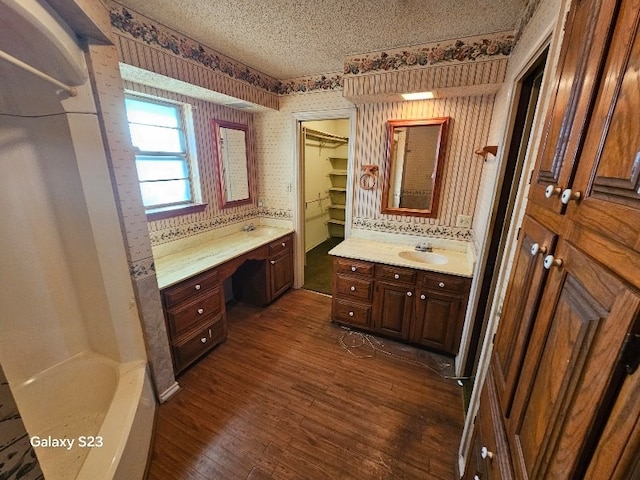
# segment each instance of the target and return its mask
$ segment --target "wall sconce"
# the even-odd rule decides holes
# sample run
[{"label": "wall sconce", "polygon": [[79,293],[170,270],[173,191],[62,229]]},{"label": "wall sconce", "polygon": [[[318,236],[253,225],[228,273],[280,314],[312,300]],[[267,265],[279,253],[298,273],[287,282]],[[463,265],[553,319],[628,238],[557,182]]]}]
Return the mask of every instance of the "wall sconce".
[{"label": "wall sconce", "polygon": [[378,167],[377,165],[363,165],[361,168],[363,173],[361,175],[359,179],[359,184],[362,189],[368,190],[372,190],[376,186]]},{"label": "wall sconce", "polygon": [[482,156],[485,162],[487,159],[487,155],[490,154],[494,156],[495,157],[497,153],[498,146],[492,145],[494,146],[486,146],[481,149],[475,151],[476,154]]}]

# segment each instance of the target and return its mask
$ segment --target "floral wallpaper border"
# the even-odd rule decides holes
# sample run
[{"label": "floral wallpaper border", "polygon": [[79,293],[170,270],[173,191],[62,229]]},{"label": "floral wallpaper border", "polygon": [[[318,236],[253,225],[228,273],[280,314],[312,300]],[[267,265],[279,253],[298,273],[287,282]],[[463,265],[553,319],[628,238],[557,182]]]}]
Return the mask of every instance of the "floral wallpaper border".
[{"label": "floral wallpaper border", "polygon": [[142,279],[156,274],[154,261],[153,256],[129,263],[129,272],[131,277],[136,280],[140,280]]},{"label": "floral wallpaper border", "polygon": [[471,241],[473,238],[472,233],[469,229],[465,229],[414,223],[398,222],[378,219],[356,218],[353,222],[353,227],[362,229],[387,233],[397,233],[418,235],[422,235],[452,240]]},{"label": "floral wallpaper border", "polygon": [[[198,63],[214,71],[242,81],[271,93],[282,95],[311,92],[322,90],[339,90],[343,88],[343,75],[339,72],[315,76],[308,76],[281,81],[250,68],[242,63],[231,59],[191,39],[150,21],[142,21],[143,16],[119,5],[110,9],[110,20],[113,28],[137,40],[170,52],[175,55]],[[488,37],[477,37],[415,46],[407,48],[372,53],[347,59],[344,64],[344,75],[357,75],[371,72],[418,68],[449,62],[466,62],[480,60],[498,56],[509,56],[515,45],[517,38],[513,33],[502,32]],[[540,0],[531,0],[529,6],[534,10]]]},{"label": "floral wallpaper border", "polygon": [[221,73],[272,93],[277,93],[280,85],[279,81],[271,77],[251,69],[247,66],[229,58],[184,36],[179,35],[171,30],[150,21],[146,22],[138,18],[138,14],[118,5],[110,10],[110,19],[112,27],[144,43],[161,48],[170,52],[177,56],[194,61],[214,71]]},{"label": "floral wallpaper border", "polygon": [[202,233],[224,227],[250,219],[258,217],[258,213],[255,209],[250,211],[241,212],[226,216],[217,217],[207,221],[199,222],[157,231],[149,231],[151,245],[154,246],[173,241]]},{"label": "floral wallpaper border", "polygon": [[344,75],[357,75],[379,71],[399,70],[418,67],[425,67],[444,63],[461,62],[470,62],[492,58],[509,56],[515,45],[516,40],[514,32],[501,32],[488,37],[473,37],[446,42],[434,43],[361,55],[347,59],[344,64]]}]

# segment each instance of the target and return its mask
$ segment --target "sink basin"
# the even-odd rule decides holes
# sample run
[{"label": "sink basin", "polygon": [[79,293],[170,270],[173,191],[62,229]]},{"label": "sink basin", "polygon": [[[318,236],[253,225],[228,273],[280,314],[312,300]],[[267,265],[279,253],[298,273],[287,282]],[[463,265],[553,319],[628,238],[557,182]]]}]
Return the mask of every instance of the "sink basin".
[{"label": "sink basin", "polygon": [[402,258],[410,261],[428,264],[441,265],[448,263],[448,259],[444,256],[436,253],[428,252],[423,252],[412,250],[408,251],[401,251],[398,255]]},{"label": "sink basin", "polygon": [[256,229],[249,231],[244,232],[247,236],[259,237],[272,236],[277,234],[281,232],[281,230],[270,227],[257,227]]}]

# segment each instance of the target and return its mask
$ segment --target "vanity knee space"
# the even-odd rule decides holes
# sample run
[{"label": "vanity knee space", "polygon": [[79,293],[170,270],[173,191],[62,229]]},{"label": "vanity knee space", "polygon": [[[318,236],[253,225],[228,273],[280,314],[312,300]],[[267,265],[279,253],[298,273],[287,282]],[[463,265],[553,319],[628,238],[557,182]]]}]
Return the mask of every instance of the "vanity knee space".
[{"label": "vanity knee space", "polygon": [[453,355],[457,354],[470,290],[471,279],[447,274],[339,257],[333,257],[333,284],[332,321],[362,329],[409,343],[416,344]]}]

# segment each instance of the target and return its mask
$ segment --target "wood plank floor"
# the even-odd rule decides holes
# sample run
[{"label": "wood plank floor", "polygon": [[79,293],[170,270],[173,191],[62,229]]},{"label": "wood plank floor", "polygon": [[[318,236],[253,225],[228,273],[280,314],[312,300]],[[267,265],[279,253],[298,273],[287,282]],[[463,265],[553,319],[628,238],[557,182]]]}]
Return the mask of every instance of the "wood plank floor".
[{"label": "wood plank floor", "polygon": [[199,480],[326,479],[385,479],[448,480],[456,478],[457,453],[463,425],[462,391],[455,381],[442,379],[435,371],[446,367],[440,357],[384,340],[384,350],[411,360],[403,362],[391,355],[377,353],[370,358],[365,347],[347,350],[339,342],[350,345],[359,338],[330,322],[330,297],[305,290],[291,290],[267,308],[260,309],[238,304],[228,306],[229,331],[228,340],[207,355],[178,379],[182,389],[174,398],[159,407],[148,480],[189,479]]}]

